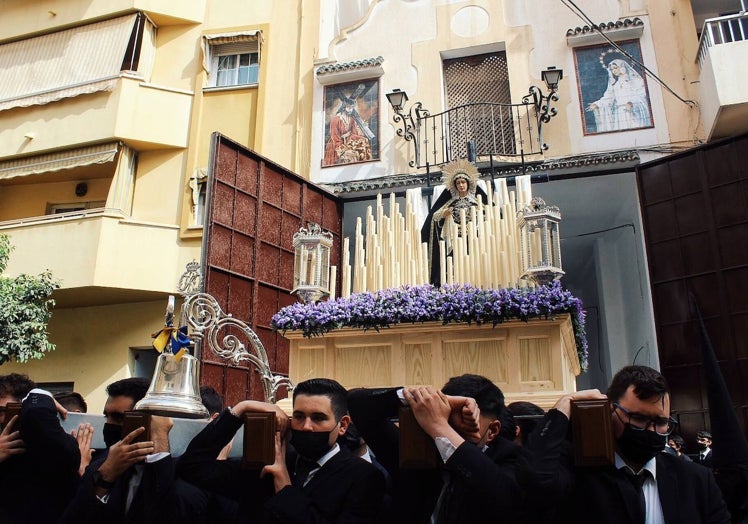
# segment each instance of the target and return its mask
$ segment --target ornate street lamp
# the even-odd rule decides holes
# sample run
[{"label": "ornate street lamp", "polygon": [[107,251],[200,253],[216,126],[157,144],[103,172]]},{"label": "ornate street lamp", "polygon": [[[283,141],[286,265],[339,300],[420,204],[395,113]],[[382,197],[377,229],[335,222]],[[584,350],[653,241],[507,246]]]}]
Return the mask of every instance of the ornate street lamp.
[{"label": "ornate street lamp", "polygon": [[403,112],[408,99],[407,93],[399,89],[393,89],[392,93],[385,94],[394,111],[393,121],[399,125],[396,131],[397,135],[404,138],[407,141],[414,141],[415,145],[415,161],[408,162],[411,167],[419,165],[420,159],[420,150],[416,135],[420,129],[420,120],[429,116],[429,111],[423,108],[422,102],[417,102],[411,105],[407,113]]},{"label": "ornate street lamp", "polygon": [[522,271],[521,278],[531,281],[538,285],[548,284],[564,275],[561,263],[560,240],[559,224],[561,220],[560,209],[556,206],[547,206],[543,199],[535,197],[528,206],[518,212],[517,222],[520,230],[520,240]]},{"label": "ornate street lamp", "polygon": [[330,296],[330,251],[333,241],[333,234],[324,230],[317,224],[309,222],[308,228],[301,228],[293,237],[293,246],[295,250],[294,267],[294,288],[291,293],[296,295],[303,303],[315,302]]},{"label": "ornate street lamp", "polygon": [[[538,120],[538,131],[540,134],[543,123],[548,123],[557,113],[556,108],[551,107],[551,103],[559,100],[557,94],[558,86],[560,81],[563,77],[563,69],[558,69],[554,66],[549,66],[546,70],[542,71],[541,76],[548,90],[548,94],[544,94],[541,88],[534,85],[530,87],[528,94],[523,97],[522,101],[526,104],[532,103],[535,107]],[[547,145],[542,144],[543,149],[547,149]]]}]

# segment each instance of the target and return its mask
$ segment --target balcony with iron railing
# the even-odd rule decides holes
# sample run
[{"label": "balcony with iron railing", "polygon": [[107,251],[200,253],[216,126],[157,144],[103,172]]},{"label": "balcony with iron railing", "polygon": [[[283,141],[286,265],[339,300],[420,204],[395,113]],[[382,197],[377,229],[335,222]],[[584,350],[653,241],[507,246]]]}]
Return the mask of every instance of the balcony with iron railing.
[{"label": "balcony with iron railing", "polygon": [[534,115],[534,106],[527,104],[472,103],[449,109],[439,113],[421,116],[419,127],[416,131],[415,160],[415,167],[438,166],[453,160],[470,156],[481,157],[493,157],[507,159],[518,159],[524,154],[541,153],[542,147],[538,123]]},{"label": "balcony with iron railing", "polygon": [[539,155],[547,148],[542,140],[542,121],[535,104],[530,100],[518,104],[472,103],[448,109],[439,113],[432,114],[421,109],[412,130],[414,146],[414,158],[410,163],[411,167],[432,169],[459,158],[471,158],[492,163],[520,163],[531,157]]},{"label": "balcony with iron railing", "polygon": [[[421,102],[415,102],[407,109],[408,96],[403,90],[395,89],[386,95],[394,113],[393,118],[398,136],[413,144],[409,151],[408,165],[419,170],[425,169],[427,182],[432,169],[439,170],[442,165],[457,159],[465,158],[480,164],[485,163],[492,169],[498,164],[520,164],[524,167],[528,160],[541,161],[543,152],[547,147],[542,138],[542,126],[550,121],[557,113],[552,103],[558,102],[557,90],[564,72],[554,66],[550,66],[540,74],[547,91],[533,84],[518,103],[482,102],[471,102],[454,106],[441,112],[432,114]],[[463,96],[461,100],[473,100],[472,96]]]},{"label": "balcony with iron railing", "polygon": [[735,135],[748,131],[748,93],[743,87],[744,81],[748,76],[748,62],[745,58],[748,54],[748,13],[706,19],[701,33],[696,61],[700,69],[700,74],[698,87],[701,118],[710,140]]}]

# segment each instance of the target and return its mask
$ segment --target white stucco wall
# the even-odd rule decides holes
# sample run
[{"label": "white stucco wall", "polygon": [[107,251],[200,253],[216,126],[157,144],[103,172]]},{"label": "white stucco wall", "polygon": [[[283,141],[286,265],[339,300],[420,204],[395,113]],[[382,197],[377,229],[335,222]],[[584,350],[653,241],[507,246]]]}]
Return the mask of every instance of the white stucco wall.
[{"label": "white stucco wall", "polygon": [[[671,136],[662,87],[650,77],[647,81],[654,124],[653,128],[584,136],[573,48],[567,45],[566,30],[587,24],[560,2],[546,2],[534,7],[523,0],[485,1],[389,0],[362,0],[350,5],[344,0],[323,0],[321,7],[321,29],[317,64],[344,64],[382,55],[384,73],[379,80],[379,128],[380,160],[361,164],[321,168],[324,146],[324,87],[315,77],[314,86],[310,178],[319,183],[361,180],[414,171],[407,164],[413,157],[412,144],[396,136],[393,112],[384,95],[396,88],[406,91],[412,104],[418,100],[433,113],[444,109],[442,62],[443,57],[463,56],[499,49],[506,49],[513,102],[519,101],[531,85],[542,85],[540,71],[553,64],[565,71],[559,90],[558,115],[543,127],[544,141],[550,146],[546,159],[611,150],[636,148],[668,143]],[[649,1],[621,2],[616,0],[601,0],[583,5],[586,15],[596,22],[613,22],[620,19],[639,17],[644,24],[640,42],[643,61],[654,73],[662,76],[661,64],[665,64],[669,71],[680,66],[678,60],[667,58],[668,53],[681,53],[676,49],[656,49],[648,10],[665,8]],[[680,121],[677,128],[685,128]]]}]

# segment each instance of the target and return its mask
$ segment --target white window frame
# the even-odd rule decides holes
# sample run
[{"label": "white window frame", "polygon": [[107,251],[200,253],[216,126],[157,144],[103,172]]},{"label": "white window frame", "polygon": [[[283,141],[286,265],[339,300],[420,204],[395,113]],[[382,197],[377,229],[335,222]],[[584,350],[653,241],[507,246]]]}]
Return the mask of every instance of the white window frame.
[{"label": "white window frame", "polygon": [[[203,35],[203,67],[207,74],[205,89],[224,89],[254,87],[259,84],[261,58],[262,32],[254,29],[253,31],[241,31],[232,33]],[[225,66],[230,62],[230,67]]]},{"label": "white window frame", "polygon": [[[222,53],[220,51],[212,57],[211,71],[216,73],[211,76],[211,83],[210,87],[228,87],[250,85],[257,85],[259,82],[259,51],[238,52],[227,52]],[[232,58],[235,60],[233,69],[223,69],[222,67],[225,62]],[[247,81],[242,81],[240,78],[243,66],[247,68]],[[242,66],[241,63],[244,56],[249,65]],[[227,76],[221,74],[230,72]],[[228,78],[227,82],[221,81]]]}]

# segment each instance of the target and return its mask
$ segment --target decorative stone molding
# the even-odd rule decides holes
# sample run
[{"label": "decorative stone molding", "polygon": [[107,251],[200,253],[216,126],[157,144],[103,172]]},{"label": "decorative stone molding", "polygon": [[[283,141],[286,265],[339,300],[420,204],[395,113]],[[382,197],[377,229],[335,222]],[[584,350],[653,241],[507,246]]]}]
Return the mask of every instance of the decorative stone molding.
[{"label": "decorative stone molding", "polygon": [[568,29],[566,33],[567,45],[570,47],[577,47],[585,45],[592,45],[606,42],[605,38],[601,35],[601,31],[609,38],[614,41],[619,41],[640,38],[643,33],[644,23],[639,17],[631,19],[627,18],[625,19],[598,24],[589,25]]},{"label": "decorative stone molding", "polygon": [[330,64],[319,67],[316,72],[317,80],[323,85],[337,84],[380,77],[384,74],[382,64],[385,59],[381,56],[351,62]]},{"label": "decorative stone molding", "polygon": [[[620,169],[622,164],[633,167],[640,162],[640,156],[636,150],[625,150],[605,153],[584,155],[562,158],[548,159],[543,162],[525,164],[524,172],[531,175],[545,173],[551,176],[574,172],[606,171],[612,169]],[[384,177],[336,183],[319,184],[342,198],[348,197],[363,196],[369,193],[388,192],[426,186],[427,182],[426,173],[388,175]],[[509,166],[496,166],[495,171],[495,177],[506,177],[523,175],[523,169],[521,163],[515,163]],[[431,185],[441,184],[441,172],[436,169],[430,173]],[[482,178],[487,178],[487,163],[479,162],[478,166],[482,173]]]}]

